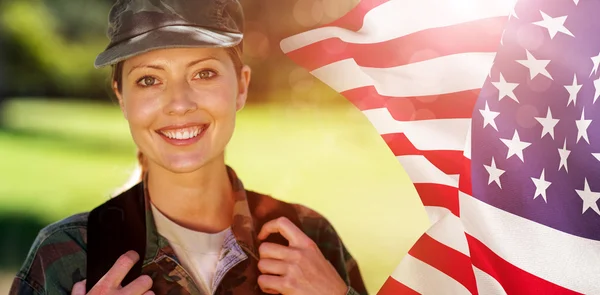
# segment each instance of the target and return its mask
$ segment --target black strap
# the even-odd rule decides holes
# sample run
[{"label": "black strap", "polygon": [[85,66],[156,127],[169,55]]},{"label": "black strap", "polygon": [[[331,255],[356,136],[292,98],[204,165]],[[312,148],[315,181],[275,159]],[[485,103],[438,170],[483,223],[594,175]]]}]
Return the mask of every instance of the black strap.
[{"label": "black strap", "polygon": [[86,288],[88,292],[110,269],[119,257],[128,251],[133,250],[140,254],[140,259],[124,279],[122,285],[127,285],[140,275],[145,254],[146,238],[145,215],[143,186],[140,183],[124,193],[108,201],[90,212],[88,219],[87,242],[87,275]]},{"label": "black strap", "polygon": [[[256,193],[251,191],[247,191],[247,198],[250,211],[252,215],[256,232],[259,233],[263,225],[269,221],[276,219],[280,217],[285,217],[291,221],[295,225],[302,230],[301,224],[296,211],[293,205],[275,199],[271,197]],[[262,242],[269,242],[287,246],[289,245],[288,241],[280,234],[272,234]]]}]

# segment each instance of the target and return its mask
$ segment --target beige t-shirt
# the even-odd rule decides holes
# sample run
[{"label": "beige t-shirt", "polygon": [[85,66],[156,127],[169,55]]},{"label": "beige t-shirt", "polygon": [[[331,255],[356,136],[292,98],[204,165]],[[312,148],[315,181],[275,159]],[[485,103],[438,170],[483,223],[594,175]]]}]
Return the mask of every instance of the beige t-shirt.
[{"label": "beige t-shirt", "polygon": [[182,266],[192,277],[199,288],[206,294],[212,294],[212,284],[223,243],[228,229],[218,233],[210,234],[191,230],[178,225],[165,216],[152,204],[152,210],[158,233],[167,239],[172,247]]}]

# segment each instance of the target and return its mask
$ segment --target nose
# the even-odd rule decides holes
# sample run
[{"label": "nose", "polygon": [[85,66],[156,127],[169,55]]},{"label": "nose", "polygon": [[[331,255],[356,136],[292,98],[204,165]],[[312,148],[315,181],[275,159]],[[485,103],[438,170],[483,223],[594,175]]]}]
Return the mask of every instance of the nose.
[{"label": "nose", "polygon": [[173,83],[172,82],[167,92],[167,102],[165,106],[165,112],[169,115],[184,115],[192,112],[198,109],[198,105],[194,99],[194,94],[190,86],[185,80],[181,82]]}]

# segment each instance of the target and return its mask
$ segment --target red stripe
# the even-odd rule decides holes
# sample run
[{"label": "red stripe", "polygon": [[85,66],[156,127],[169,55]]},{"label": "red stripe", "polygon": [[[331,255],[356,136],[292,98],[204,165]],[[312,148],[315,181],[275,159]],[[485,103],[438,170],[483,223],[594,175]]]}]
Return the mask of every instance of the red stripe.
[{"label": "red stripe", "polygon": [[494,17],[464,23],[446,27],[431,28],[384,42],[361,44],[345,42],[338,38],[331,38],[317,42],[287,53],[293,61],[311,71],[334,62],[346,59],[353,58],[359,66],[384,68],[409,64],[447,55],[470,52],[496,52],[498,47],[506,17]]},{"label": "red stripe", "polygon": [[466,235],[470,250],[471,258],[474,266],[480,269],[497,280],[504,289],[507,294],[581,294],[562,287],[538,277],[515,266],[500,257],[481,242],[468,234]]},{"label": "red stripe", "polygon": [[463,170],[460,175],[459,180],[459,190],[464,193],[469,195],[472,196],[471,170],[471,160],[466,157],[463,156]]},{"label": "red stripe", "polygon": [[396,280],[392,277],[388,277],[388,278],[381,288],[378,292],[377,295],[420,295],[419,293],[415,291],[403,284]]},{"label": "red stripe", "polygon": [[449,247],[444,244],[439,242],[428,235],[424,234],[409,251],[410,255],[426,263],[449,276],[464,286],[473,294],[478,294],[475,278],[471,263],[471,259],[466,255]]},{"label": "red stripe", "polygon": [[422,155],[441,171],[447,174],[458,174],[462,172],[464,168],[464,157],[462,151],[450,151],[440,150],[422,151],[417,149],[409,140],[404,133],[392,133],[390,134],[383,134],[382,137],[395,156],[410,155]]},{"label": "red stripe", "polygon": [[371,109],[387,107],[393,118],[399,121],[409,121],[439,119],[466,118],[471,118],[475,103],[479,95],[480,89],[476,89],[444,94],[436,95],[412,97],[393,97],[380,95],[377,91],[374,86],[366,86],[341,92],[341,94],[362,111]]},{"label": "red stripe", "polygon": [[362,0],[351,10],[346,14],[340,18],[324,26],[333,26],[348,29],[346,30],[357,31],[362,28],[365,16],[369,11],[378,6],[389,1],[390,0]]},{"label": "red stripe", "polygon": [[429,206],[442,207],[448,209],[455,215],[460,218],[459,200],[458,195],[458,189],[456,188],[445,185],[426,183],[415,183],[414,185],[419,196],[424,206]]}]

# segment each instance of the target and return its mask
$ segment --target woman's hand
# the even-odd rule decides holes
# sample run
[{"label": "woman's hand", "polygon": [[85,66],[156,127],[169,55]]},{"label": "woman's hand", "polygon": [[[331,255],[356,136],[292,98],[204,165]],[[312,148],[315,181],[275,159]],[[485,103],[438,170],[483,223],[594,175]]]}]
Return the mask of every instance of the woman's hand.
[{"label": "woman's hand", "polygon": [[259,240],[263,240],[273,233],[279,233],[290,242],[288,247],[272,243],[264,242],[259,248],[260,259],[258,265],[259,270],[263,273],[258,279],[258,283],[264,293],[290,295],[343,295],[347,293],[348,287],[331,264],[324,257],[315,243],[287,218],[283,217],[265,223],[258,236]]},{"label": "woman's hand", "polygon": [[[97,283],[87,295],[154,295],[154,292],[150,291],[153,283],[151,278],[146,275],[142,275],[125,287],[121,287],[121,284],[126,275],[140,258],[138,254],[134,251],[129,251],[120,257],[113,266]],[[84,280],[75,284],[70,295],[86,295],[86,281]]]}]

